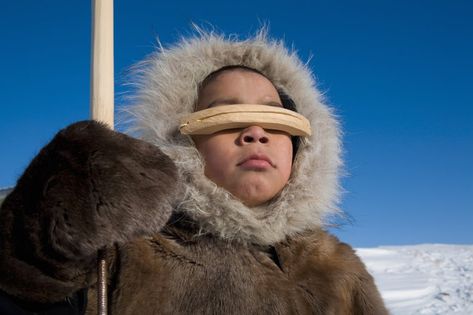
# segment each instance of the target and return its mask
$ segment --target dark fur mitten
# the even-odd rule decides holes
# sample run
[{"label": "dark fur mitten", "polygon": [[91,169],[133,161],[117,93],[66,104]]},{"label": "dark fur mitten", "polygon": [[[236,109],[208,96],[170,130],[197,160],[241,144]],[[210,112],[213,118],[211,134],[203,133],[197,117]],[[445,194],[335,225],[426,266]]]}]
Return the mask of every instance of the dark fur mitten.
[{"label": "dark fur mitten", "polygon": [[59,132],[49,144],[45,146],[22,175],[13,191],[5,200],[0,211],[0,272],[4,274],[17,269],[27,278],[28,268],[41,271],[44,276],[63,279],[77,277],[77,273],[86,272],[81,268],[68,268],[86,261],[93,264],[97,250],[115,243],[122,243],[139,236],[157,233],[169,218],[177,192],[177,171],[172,161],[155,146],[111,130],[97,122],[87,121],[77,123]]}]

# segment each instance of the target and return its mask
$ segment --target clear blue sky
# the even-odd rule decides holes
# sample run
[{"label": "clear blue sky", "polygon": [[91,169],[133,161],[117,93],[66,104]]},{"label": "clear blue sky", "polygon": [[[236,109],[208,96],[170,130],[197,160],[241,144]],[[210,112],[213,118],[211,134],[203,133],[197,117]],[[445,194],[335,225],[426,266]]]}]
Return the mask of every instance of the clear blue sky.
[{"label": "clear blue sky", "polygon": [[[251,34],[263,23],[269,23],[271,36],[283,38],[297,49],[302,59],[309,60],[320,86],[342,121],[347,175],[343,180],[345,191],[342,208],[353,218],[353,222],[333,231],[345,241],[356,246],[425,243],[473,243],[473,2],[467,0],[417,1],[174,1],[115,0],[115,63],[117,103],[123,103],[122,95],[128,90],[123,85],[128,68],[152,51],[157,37],[165,44],[174,42],[180,35],[189,33],[191,21],[203,25],[212,25],[226,33]],[[2,97],[0,115],[0,187],[13,186],[17,178],[39,150],[58,130],[75,121],[87,119],[89,106],[90,4],[87,0],[66,1],[50,0],[10,1],[0,0],[0,87]]]}]

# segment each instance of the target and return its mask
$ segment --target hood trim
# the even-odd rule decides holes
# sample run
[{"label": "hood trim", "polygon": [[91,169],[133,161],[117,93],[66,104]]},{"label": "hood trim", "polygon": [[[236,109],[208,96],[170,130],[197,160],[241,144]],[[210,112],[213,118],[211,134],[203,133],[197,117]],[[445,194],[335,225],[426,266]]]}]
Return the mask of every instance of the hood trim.
[{"label": "hood trim", "polygon": [[[273,244],[295,234],[326,225],[330,217],[341,213],[337,206],[340,194],[339,175],[342,163],[339,125],[331,108],[324,104],[321,94],[317,89],[311,72],[307,65],[302,63],[294,51],[288,51],[282,42],[269,39],[264,28],[251,38],[242,40],[197,29],[195,36],[181,39],[176,45],[166,48],[162,46],[135,68],[135,81],[138,87],[131,106],[126,109],[132,120],[132,126],[129,131],[143,139],[158,146],[171,157],[178,167],[185,193],[176,206],[176,211],[184,213],[200,225],[202,234],[211,233],[225,239],[264,245]],[[209,74],[227,65],[241,65],[259,70],[279,89],[291,97],[295,103],[297,112],[309,119],[312,129],[312,135],[302,139],[294,161],[292,173],[288,183],[281,193],[268,203],[254,208],[248,208],[224,189],[218,187],[204,175],[204,163],[189,136],[181,135],[178,128],[181,119],[193,112],[197,100],[199,85]]]}]

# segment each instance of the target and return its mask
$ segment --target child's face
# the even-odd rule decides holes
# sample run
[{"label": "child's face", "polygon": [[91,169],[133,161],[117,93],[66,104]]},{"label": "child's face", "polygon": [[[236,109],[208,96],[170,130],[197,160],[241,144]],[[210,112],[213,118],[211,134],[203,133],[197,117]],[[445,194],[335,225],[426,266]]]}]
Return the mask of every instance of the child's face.
[{"label": "child's face", "polygon": [[[205,175],[219,186],[226,189],[248,206],[257,206],[268,201],[281,191],[286,184],[291,173],[292,163],[292,145],[290,135],[281,131],[265,130],[258,126],[250,126],[243,129],[234,129],[222,131],[209,135],[192,136],[197,148],[205,159]],[[277,106],[282,107],[281,101],[275,88],[271,82],[263,76],[247,70],[235,69],[226,70],[219,74],[200,91],[197,107],[200,110],[215,106],[222,106],[230,104],[257,104]]]}]

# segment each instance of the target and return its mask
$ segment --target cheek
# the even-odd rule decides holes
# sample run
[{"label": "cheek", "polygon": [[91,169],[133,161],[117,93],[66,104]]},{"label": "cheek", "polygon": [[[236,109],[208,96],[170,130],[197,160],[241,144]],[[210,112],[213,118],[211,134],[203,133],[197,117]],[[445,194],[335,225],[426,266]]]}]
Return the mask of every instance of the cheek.
[{"label": "cheek", "polygon": [[290,137],[284,136],[284,138],[281,138],[278,142],[278,148],[280,163],[280,171],[284,179],[287,181],[291,175],[292,169],[293,150],[292,143]]},{"label": "cheek", "polygon": [[212,135],[203,137],[195,141],[197,149],[198,149],[205,161],[205,175],[214,181],[219,183],[224,175],[229,163],[229,159],[231,155],[229,146],[228,144],[230,140],[226,137],[222,135]]}]

